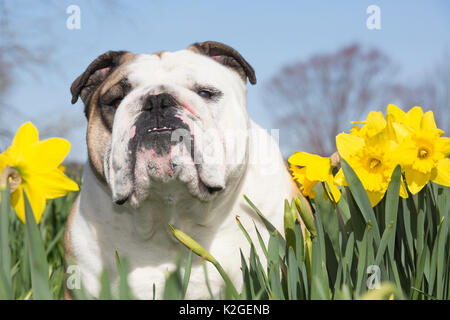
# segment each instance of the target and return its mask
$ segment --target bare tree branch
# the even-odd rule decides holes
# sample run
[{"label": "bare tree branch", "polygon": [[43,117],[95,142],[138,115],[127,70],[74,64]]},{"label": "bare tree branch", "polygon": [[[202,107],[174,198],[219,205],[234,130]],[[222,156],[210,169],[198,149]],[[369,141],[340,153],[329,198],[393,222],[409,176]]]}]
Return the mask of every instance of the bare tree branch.
[{"label": "bare tree branch", "polygon": [[280,128],[280,136],[282,147],[291,150],[296,150],[300,149],[318,154],[329,155],[335,151],[334,138],[338,132],[347,128],[349,120],[357,120],[369,109],[379,109],[384,108],[387,102],[386,89],[390,84],[396,69],[388,57],[377,50],[367,50],[356,44],[342,48],[333,54],[316,55],[304,61],[293,63],[284,67],[266,84],[264,97],[265,105],[274,118],[274,124]]}]

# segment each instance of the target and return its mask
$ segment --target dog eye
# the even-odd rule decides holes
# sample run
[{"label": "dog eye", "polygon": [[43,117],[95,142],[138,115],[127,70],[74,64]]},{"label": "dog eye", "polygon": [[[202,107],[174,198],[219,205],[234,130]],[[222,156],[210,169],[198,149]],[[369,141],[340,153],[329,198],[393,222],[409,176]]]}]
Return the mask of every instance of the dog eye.
[{"label": "dog eye", "polygon": [[124,98],[120,96],[120,97],[105,99],[107,100],[103,99],[100,102],[102,106],[111,108],[116,109],[118,108],[123,99]]},{"label": "dog eye", "polygon": [[116,108],[117,109],[122,101],[124,99],[122,98],[118,98],[114,100],[109,104],[112,106]]},{"label": "dog eye", "polygon": [[200,97],[207,99],[211,99],[214,95],[214,92],[204,89],[200,89],[202,90],[198,90],[197,93]]}]

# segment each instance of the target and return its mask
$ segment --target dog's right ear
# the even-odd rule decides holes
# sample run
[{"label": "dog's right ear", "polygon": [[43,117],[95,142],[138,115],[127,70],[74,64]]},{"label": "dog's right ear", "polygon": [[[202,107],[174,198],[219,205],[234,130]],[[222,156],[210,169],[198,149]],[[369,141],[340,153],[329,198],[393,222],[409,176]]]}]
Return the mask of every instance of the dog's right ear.
[{"label": "dog's right ear", "polygon": [[213,41],[207,41],[199,43],[195,43],[188,47],[188,49],[201,54],[206,55],[210,57],[216,61],[236,71],[240,75],[245,83],[248,79],[250,83],[254,85],[257,82],[255,72],[251,65],[246,61],[238,51],[227,45],[219,42]]},{"label": "dog's right ear", "polygon": [[85,105],[88,105],[90,99],[93,93],[116,67],[122,63],[124,55],[128,53],[127,51],[108,51],[95,59],[81,75],[72,83],[71,88],[72,99],[70,103],[75,104],[80,96]]}]

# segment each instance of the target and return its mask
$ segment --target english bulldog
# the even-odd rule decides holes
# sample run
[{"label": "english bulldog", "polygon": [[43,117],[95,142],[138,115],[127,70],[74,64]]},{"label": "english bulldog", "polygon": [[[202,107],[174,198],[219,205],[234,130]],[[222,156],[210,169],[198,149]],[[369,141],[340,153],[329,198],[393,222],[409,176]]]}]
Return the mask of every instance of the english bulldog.
[{"label": "english bulldog", "polygon": [[[169,224],[187,233],[209,251],[220,263],[238,288],[242,286],[240,250],[248,257],[250,245],[236,223],[236,215],[256,241],[254,222],[266,241],[269,235],[261,221],[245,201],[243,194],[247,195],[274,226],[282,231],[284,200],[294,198],[298,191],[288,171],[275,138],[250,119],[246,109],[246,83],[256,84],[255,72],[248,62],[234,49],[222,43],[209,41],[193,44],[186,49],[174,52],[163,51],[153,54],[135,54],[124,51],[109,51],[95,59],[71,86],[73,105],[80,96],[88,122],[87,133],[88,161],[84,167],[81,191],[74,204],[68,219],[65,235],[65,259],[78,267],[84,289],[90,298],[98,298],[100,289],[99,277],[104,269],[108,271],[114,287],[117,283],[116,252],[129,263],[128,282],[134,296],[139,299],[162,298],[167,273],[175,269],[177,254],[189,252],[170,233]],[[201,258],[194,257],[186,299],[209,298]],[[214,296],[220,299],[223,280],[213,266],[208,264],[208,275]],[[71,292],[66,289],[66,298],[70,298]],[[258,250],[261,260],[265,256]],[[156,296],[152,293],[155,284]]]}]

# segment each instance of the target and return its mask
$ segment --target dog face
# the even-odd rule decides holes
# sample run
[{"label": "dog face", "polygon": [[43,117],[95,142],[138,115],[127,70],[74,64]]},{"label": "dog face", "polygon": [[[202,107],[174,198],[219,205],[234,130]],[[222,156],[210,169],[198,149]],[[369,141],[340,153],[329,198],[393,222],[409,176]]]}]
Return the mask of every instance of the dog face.
[{"label": "dog face", "polygon": [[159,190],[161,185],[174,182],[199,200],[206,201],[215,197],[226,188],[230,181],[240,176],[247,161],[247,131],[249,123],[246,107],[246,79],[253,84],[257,82],[253,69],[236,50],[215,41],[193,44],[188,49],[175,52],[162,52],[151,55],[137,55],[126,52],[108,52],[96,59],[72,85],[72,104],[80,96],[85,104],[85,112],[88,119],[87,140],[90,163],[98,178],[108,184],[112,192],[113,201],[119,204],[129,201],[131,205],[137,207],[154,191]]}]

